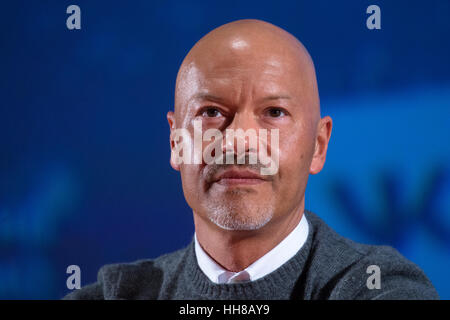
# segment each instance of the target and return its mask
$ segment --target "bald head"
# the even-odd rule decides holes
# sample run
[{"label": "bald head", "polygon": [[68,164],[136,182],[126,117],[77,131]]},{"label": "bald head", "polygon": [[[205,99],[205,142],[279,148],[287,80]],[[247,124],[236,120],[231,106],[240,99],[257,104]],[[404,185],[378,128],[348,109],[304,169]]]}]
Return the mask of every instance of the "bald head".
[{"label": "bald head", "polygon": [[[267,79],[266,83],[258,83],[262,90],[266,90],[268,95],[275,95],[284,90],[279,86],[284,85],[286,91],[291,90],[296,99],[301,99],[303,105],[308,108],[312,120],[318,120],[320,116],[319,105],[319,98],[314,67],[311,57],[303,45],[293,35],[274,25],[263,21],[247,19],[235,21],[221,26],[208,33],[194,45],[185,58],[179,70],[176,81],[175,100],[175,116],[183,118],[184,108],[193,95],[198,94],[200,90],[209,91],[208,88],[201,88],[206,81],[212,80],[227,86],[227,81],[259,81]],[[280,84],[274,85],[277,76],[286,78],[289,84]]]}]

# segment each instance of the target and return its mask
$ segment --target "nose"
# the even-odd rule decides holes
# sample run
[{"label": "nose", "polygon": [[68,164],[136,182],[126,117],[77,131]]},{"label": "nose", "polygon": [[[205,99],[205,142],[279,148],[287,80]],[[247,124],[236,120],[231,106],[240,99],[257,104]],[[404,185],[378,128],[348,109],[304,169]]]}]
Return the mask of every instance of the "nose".
[{"label": "nose", "polygon": [[245,110],[236,113],[232,121],[225,130],[225,138],[222,144],[222,149],[223,153],[233,153],[238,156],[243,153],[256,152],[258,139],[257,135],[258,131],[258,125],[253,113],[244,109]]}]

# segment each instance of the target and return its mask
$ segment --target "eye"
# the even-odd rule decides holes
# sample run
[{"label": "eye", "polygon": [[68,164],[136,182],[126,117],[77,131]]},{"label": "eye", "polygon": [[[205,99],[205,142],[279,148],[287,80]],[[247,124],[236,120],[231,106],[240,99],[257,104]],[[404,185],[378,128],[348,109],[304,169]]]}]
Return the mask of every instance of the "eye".
[{"label": "eye", "polygon": [[266,112],[266,113],[269,117],[276,118],[282,117],[286,115],[286,112],[280,108],[274,107],[270,107]]},{"label": "eye", "polygon": [[214,107],[208,107],[204,109],[203,108],[202,116],[205,117],[211,118],[218,117],[222,116],[222,114],[218,108]]}]

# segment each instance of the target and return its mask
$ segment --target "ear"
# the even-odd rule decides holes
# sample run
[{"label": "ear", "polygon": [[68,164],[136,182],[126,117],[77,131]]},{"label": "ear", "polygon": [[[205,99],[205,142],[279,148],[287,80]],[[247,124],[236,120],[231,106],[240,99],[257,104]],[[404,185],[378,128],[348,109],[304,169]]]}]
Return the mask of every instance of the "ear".
[{"label": "ear", "polygon": [[176,143],[177,142],[173,140],[173,136],[176,128],[176,124],[174,112],[170,111],[167,114],[167,118],[170,128],[170,145],[171,151],[170,164],[174,170],[178,171],[180,170],[180,166],[179,165],[175,163],[174,159],[175,155],[174,154],[174,150]]},{"label": "ear", "polygon": [[310,166],[310,170],[309,170],[311,174],[315,174],[319,173],[322,169],[325,163],[328,144],[330,139],[332,128],[332,121],[331,117],[327,116],[320,119],[317,130],[316,138],[315,149],[312,161]]}]

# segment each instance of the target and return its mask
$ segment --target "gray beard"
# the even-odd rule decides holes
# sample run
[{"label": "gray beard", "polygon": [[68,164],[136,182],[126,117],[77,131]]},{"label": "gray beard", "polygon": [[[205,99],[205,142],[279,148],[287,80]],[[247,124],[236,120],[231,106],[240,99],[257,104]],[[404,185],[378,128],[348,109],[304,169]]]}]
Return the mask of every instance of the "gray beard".
[{"label": "gray beard", "polygon": [[[228,203],[210,203],[207,208],[208,212],[207,216],[209,220],[219,227],[226,230],[256,230],[261,228],[265,225],[272,219],[274,210],[272,205],[262,207],[245,205],[236,207],[235,205]],[[248,212],[253,212],[253,215],[244,214]]]}]

